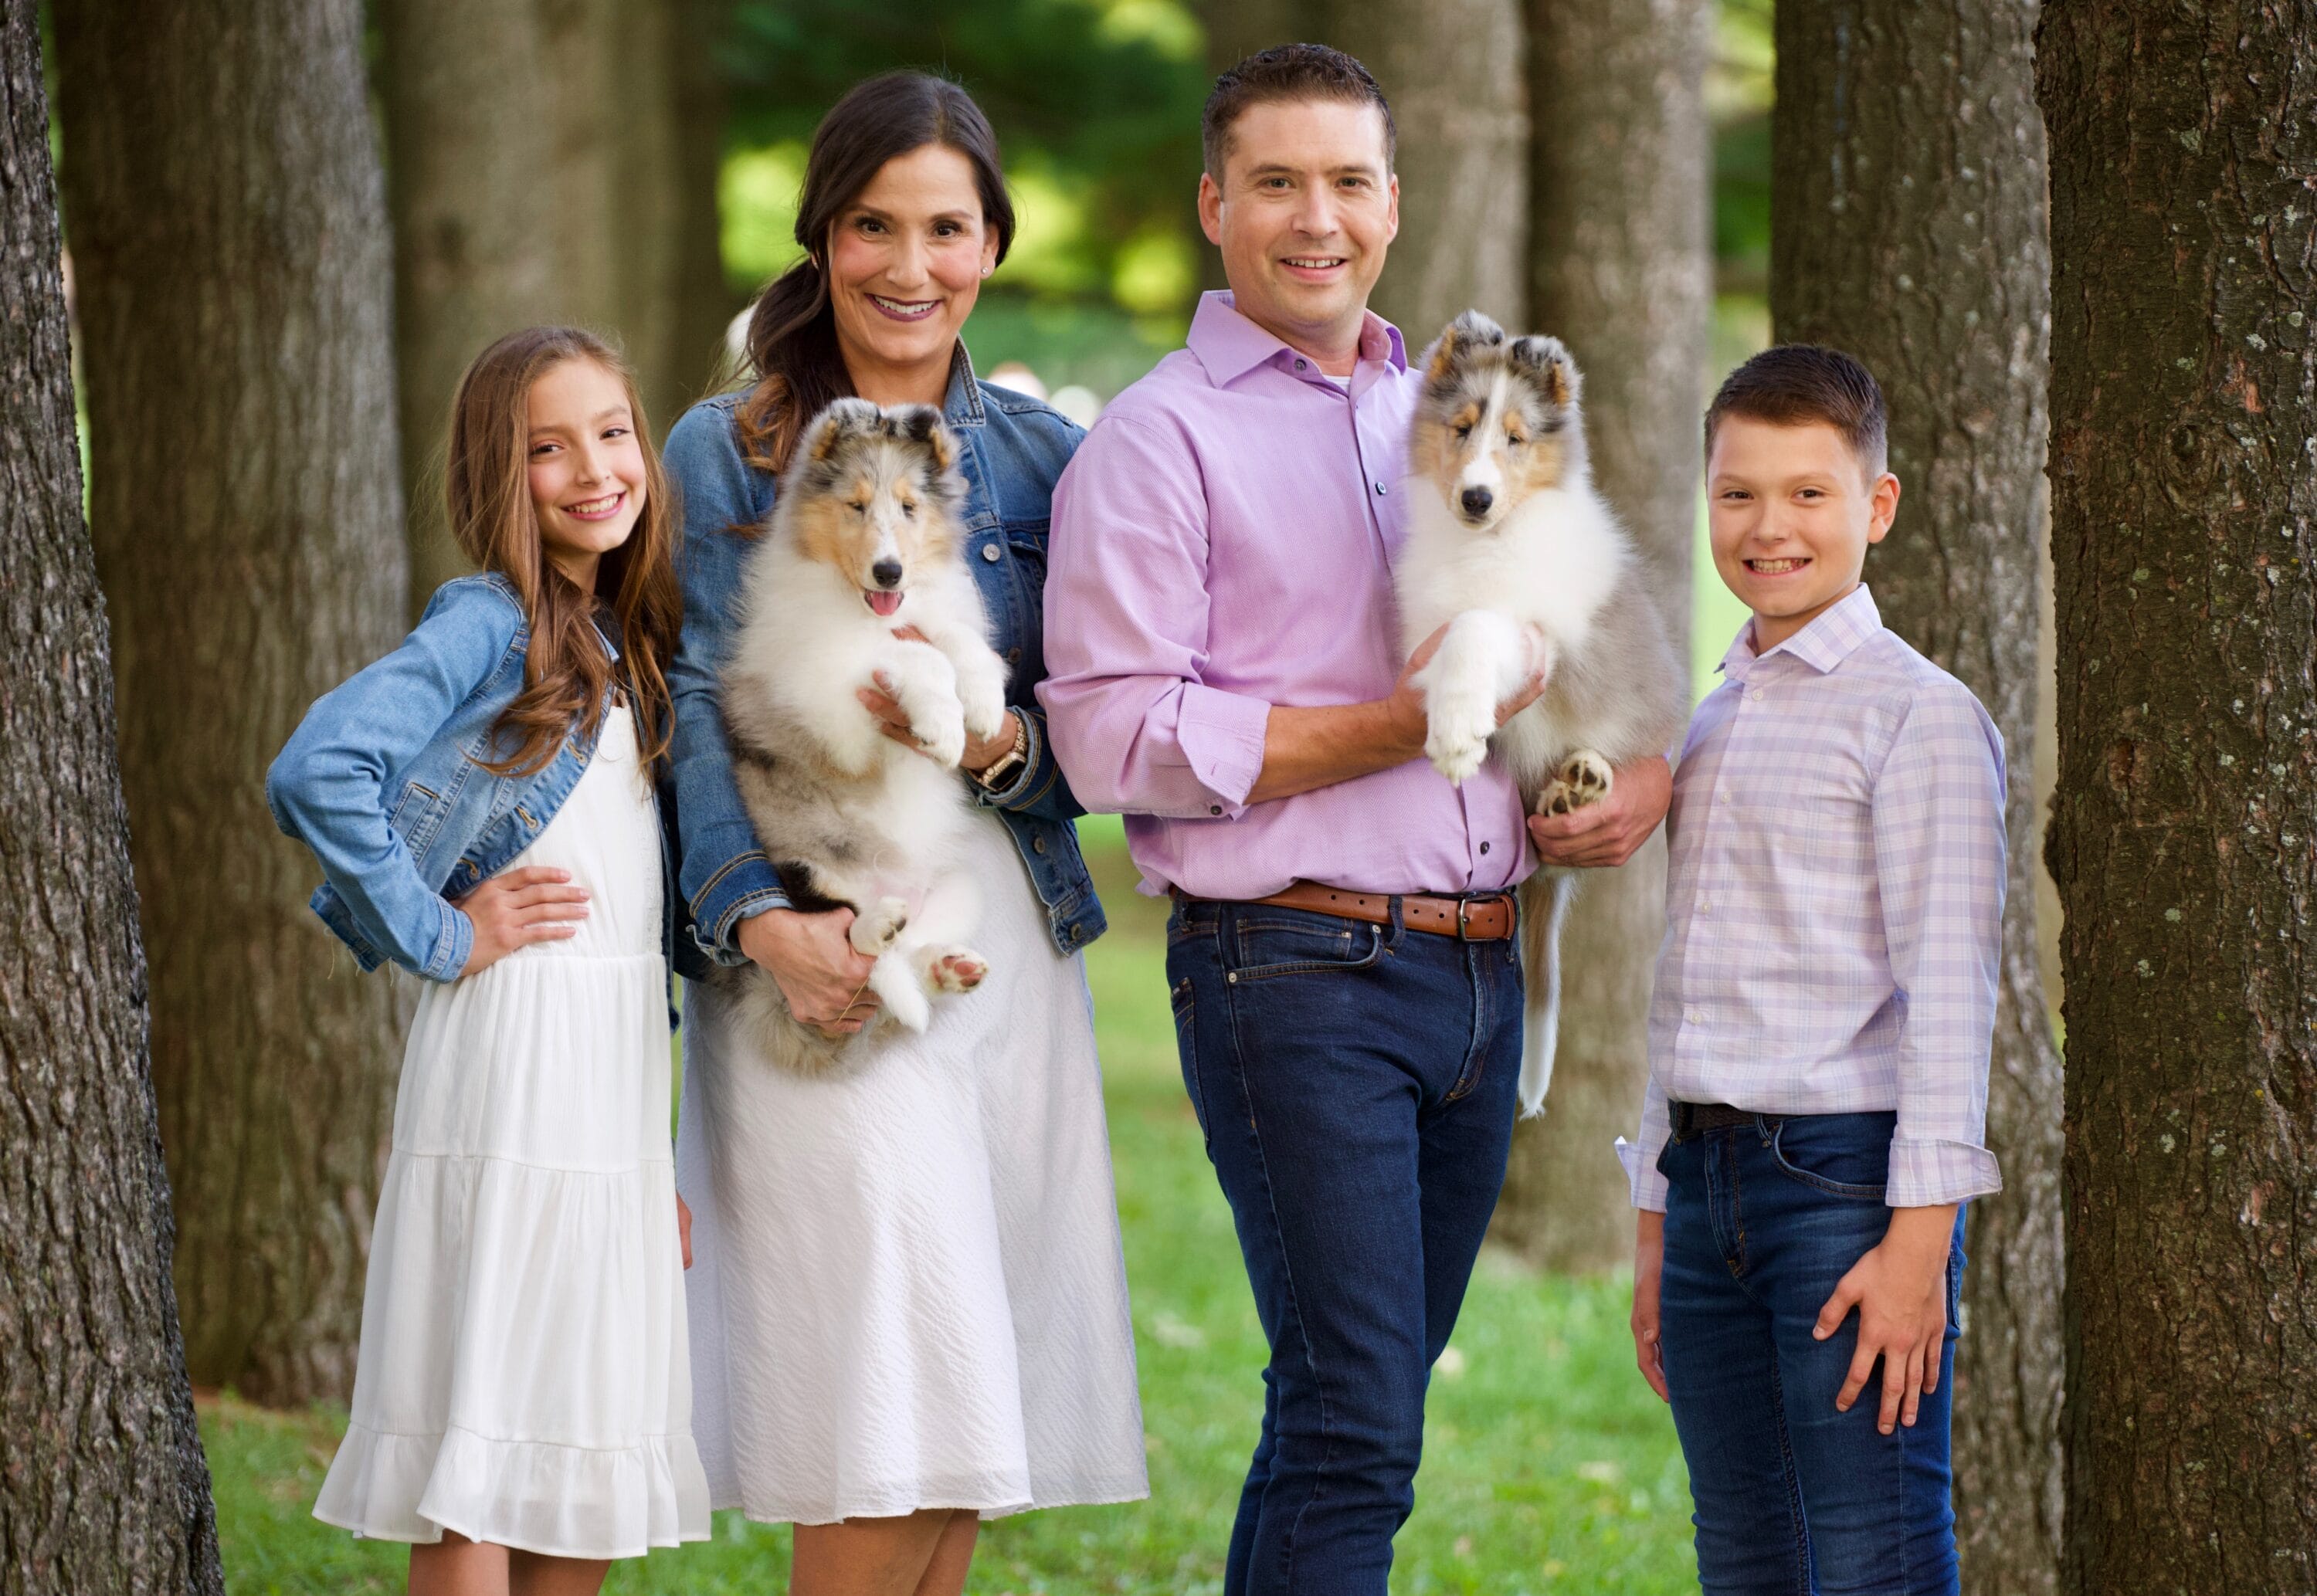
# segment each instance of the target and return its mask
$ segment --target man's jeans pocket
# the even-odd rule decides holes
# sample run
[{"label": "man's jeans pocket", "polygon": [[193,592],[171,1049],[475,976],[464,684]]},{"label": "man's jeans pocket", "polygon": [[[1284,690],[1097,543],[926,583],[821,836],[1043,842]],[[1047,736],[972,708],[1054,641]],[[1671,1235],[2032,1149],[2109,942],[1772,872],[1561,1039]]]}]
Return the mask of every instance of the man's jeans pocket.
[{"label": "man's jeans pocket", "polygon": [[1382,956],[1390,934],[1388,928],[1337,917],[1266,905],[1252,905],[1229,917],[1224,940],[1227,977],[1233,984],[1291,976],[1360,970],[1373,967]]}]

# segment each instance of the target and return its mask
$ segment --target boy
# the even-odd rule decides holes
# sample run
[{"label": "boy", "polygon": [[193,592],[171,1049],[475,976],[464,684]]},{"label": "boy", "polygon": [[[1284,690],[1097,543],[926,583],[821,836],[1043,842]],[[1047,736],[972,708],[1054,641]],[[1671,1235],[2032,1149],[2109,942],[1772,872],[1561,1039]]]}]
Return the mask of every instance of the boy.
[{"label": "boy", "polygon": [[1885,467],[1884,401],[1872,376],[1846,354],[1800,344],[1767,350],[1731,373],[1705,417],[1712,551],[1722,579],[1754,612],[1723,658],[1724,682],[1698,706],[1680,762],[1669,816],[1668,924],[1651,1012],[1651,1069],[1637,1148],[1620,1141],[1638,1214],[1633,1330],[1642,1372],[1672,1410],[1692,1477],[1701,1585],[1710,1594],[1833,1590],[1917,1596],[1959,1590],[1950,1498],[1949,1420],[1964,1200],[1999,1190],[1999,1168],[1982,1142],[2004,881],[2004,760],[1999,737],[1971,691],[1883,628],[1860,576],[1866,549],[1889,531],[1901,486]]}]

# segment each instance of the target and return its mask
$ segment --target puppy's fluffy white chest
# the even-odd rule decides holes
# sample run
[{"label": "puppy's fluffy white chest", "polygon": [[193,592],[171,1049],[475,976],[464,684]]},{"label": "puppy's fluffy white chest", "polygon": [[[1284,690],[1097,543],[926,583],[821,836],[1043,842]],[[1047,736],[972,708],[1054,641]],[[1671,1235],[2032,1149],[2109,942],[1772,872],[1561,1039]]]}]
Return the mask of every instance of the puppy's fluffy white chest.
[{"label": "puppy's fluffy white chest", "polygon": [[1467,611],[1488,610],[1540,635],[1558,653],[1582,647],[1597,612],[1627,573],[1630,551],[1606,509],[1588,489],[1551,489],[1533,495],[1489,531],[1475,531],[1462,524],[1442,501],[1438,488],[1425,477],[1409,479],[1409,525],[1398,571],[1404,650],[1410,653],[1437,629]]}]

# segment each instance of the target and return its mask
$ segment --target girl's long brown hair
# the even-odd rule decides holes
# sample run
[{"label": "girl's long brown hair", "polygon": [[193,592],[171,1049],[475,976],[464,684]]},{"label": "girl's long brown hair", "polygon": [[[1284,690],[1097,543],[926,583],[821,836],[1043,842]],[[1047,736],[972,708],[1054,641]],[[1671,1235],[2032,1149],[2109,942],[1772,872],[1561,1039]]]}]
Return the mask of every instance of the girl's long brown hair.
[{"label": "girl's long brown hair", "polygon": [[[491,345],[467,369],[454,402],[445,459],[449,523],[461,548],[479,566],[510,580],[529,620],[523,687],[496,724],[494,744],[515,743],[512,752],[482,766],[500,775],[529,775],[545,767],[575,724],[591,739],[598,728],[607,691],[616,676],[631,700],[645,762],[664,759],[673,731],[672,699],[663,673],[678,643],[682,594],[674,567],[675,519],[667,486],[630,367],[608,343],[583,329],[543,325],[512,334]],[[547,557],[530,490],[528,398],[534,381],[563,361],[591,360],[622,382],[645,467],[645,502],[627,541],[601,557],[595,595],[583,592]],[[620,657],[615,667],[593,622],[599,606],[615,621]]]},{"label": "girl's long brown hair", "polygon": [[765,288],[750,316],[745,341],[756,384],[738,409],[739,441],[747,464],[774,472],[783,470],[802,425],[832,401],[854,392],[838,346],[824,267],[832,227],[889,160],[934,143],[964,155],[973,170],[986,224],[997,235],[997,260],[1004,261],[1016,225],[994,133],[980,109],[961,85],[923,72],[902,69],[867,79],[845,94],[819,122],[811,144],[793,232],[807,255]]}]

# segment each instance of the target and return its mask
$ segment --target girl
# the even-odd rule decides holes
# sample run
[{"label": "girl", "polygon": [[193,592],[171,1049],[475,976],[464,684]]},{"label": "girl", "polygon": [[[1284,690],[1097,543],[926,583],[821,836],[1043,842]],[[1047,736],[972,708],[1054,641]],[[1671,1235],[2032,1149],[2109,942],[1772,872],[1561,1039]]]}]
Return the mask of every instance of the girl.
[{"label": "girl", "polygon": [[652,776],[664,768],[674,718],[664,674],[681,627],[668,499],[629,370],[592,334],[552,326],[517,333],[487,349],[461,379],[446,451],[450,526],[482,574],[445,584],[402,646],[317,702],[268,773],[267,796],[279,825],[314,851],[327,878],[312,905],[367,970],[385,957],[428,979],[411,1027],[371,1246],[351,1423],[317,1501],[315,1516],[362,1536],[410,1542],[412,1592],[594,1593],[612,1559],[708,1535],[707,1487],[690,1431],[690,1376],[671,1148],[665,861]]},{"label": "girl", "polygon": [[[741,807],[719,714],[715,682],[741,601],[741,575],[801,425],[835,396],[938,405],[961,441],[969,559],[1011,677],[1000,734],[967,747],[960,777],[979,807],[965,856],[982,884],[988,977],[973,994],[944,1003],[924,1036],[887,1033],[857,1065],[807,1080],[757,1057],[719,986],[687,985],[680,1161],[686,1196],[700,1207],[699,1268],[690,1279],[702,1445],[716,1499],[759,1520],[795,1522],[793,1596],[954,1596],[963,1589],[980,1518],[1036,1507],[1139,1499],[1147,1490],[1130,1320],[1081,950],[1105,924],[1070,822],[1080,811],[1055,765],[1033,691],[1042,673],[1041,600],[1051,494],[1080,432],[1042,403],[976,380],[959,332],[1012,236],[1014,218],[989,124],[961,87],[922,74],[899,72],[860,85],[830,111],[811,144],[796,229],[807,256],[763,293],[748,326],[754,386],[694,407],[671,432],[668,464],[684,494],[686,627],[672,673],[683,880],[702,949],[769,969],[799,1021],[858,1031],[867,965],[845,936],[851,913],[792,910]],[[899,707],[864,682],[863,706],[912,746]]]}]

